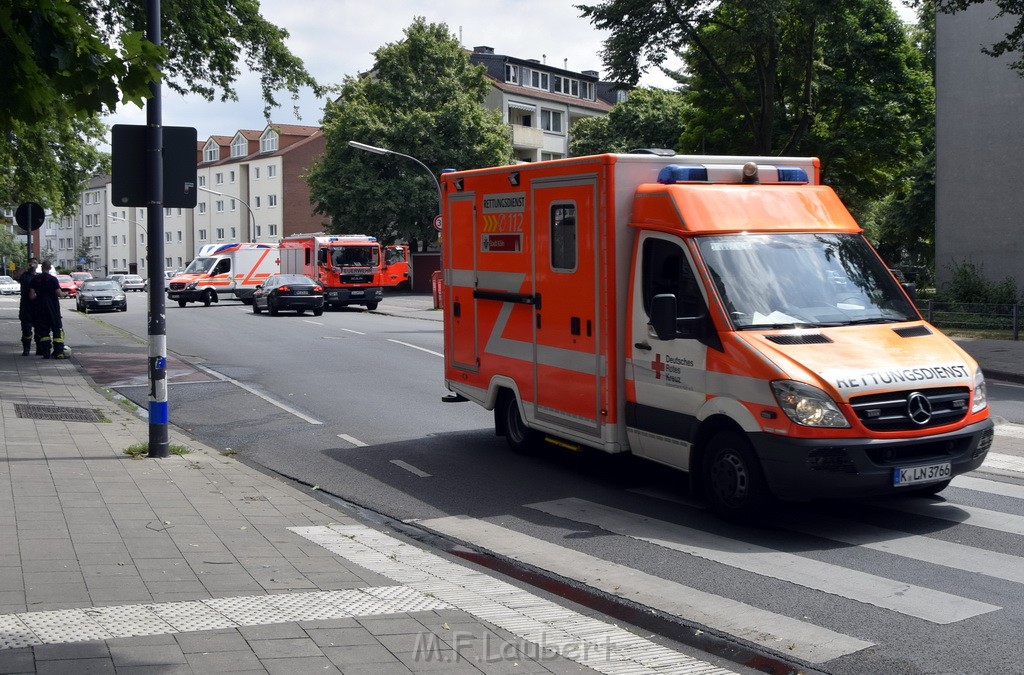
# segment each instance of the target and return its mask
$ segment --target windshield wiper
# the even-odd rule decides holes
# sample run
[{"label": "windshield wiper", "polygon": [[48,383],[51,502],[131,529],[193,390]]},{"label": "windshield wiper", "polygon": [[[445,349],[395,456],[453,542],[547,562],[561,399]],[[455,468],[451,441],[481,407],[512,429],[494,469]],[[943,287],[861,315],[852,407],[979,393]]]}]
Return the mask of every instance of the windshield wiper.
[{"label": "windshield wiper", "polygon": [[799,322],[791,322],[787,323],[761,324],[752,324],[739,327],[739,330],[773,330],[790,329],[813,328],[831,327],[845,325],[844,323],[825,322],[821,323]]},{"label": "windshield wiper", "polygon": [[910,321],[913,319],[905,318],[877,317],[858,319],[845,321],[836,325],[858,325],[882,323],[900,323]]}]

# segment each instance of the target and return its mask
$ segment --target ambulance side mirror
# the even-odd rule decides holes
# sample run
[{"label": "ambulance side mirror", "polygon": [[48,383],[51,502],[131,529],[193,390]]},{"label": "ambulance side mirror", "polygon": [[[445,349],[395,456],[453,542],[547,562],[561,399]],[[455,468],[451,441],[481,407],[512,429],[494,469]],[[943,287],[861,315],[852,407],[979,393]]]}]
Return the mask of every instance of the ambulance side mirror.
[{"label": "ambulance side mirror", "polygon": [[677,308],[675,294],[660,294],[653,297],[651,302],[650,325],[659,340],[672,340],[677,337],[676,324],[676,316]]},{"label": "ambulance side mirror", "polygon": [[326,264],[327,260],[327,249],[319,249],[317,253],[317,262],[321,265]]}]

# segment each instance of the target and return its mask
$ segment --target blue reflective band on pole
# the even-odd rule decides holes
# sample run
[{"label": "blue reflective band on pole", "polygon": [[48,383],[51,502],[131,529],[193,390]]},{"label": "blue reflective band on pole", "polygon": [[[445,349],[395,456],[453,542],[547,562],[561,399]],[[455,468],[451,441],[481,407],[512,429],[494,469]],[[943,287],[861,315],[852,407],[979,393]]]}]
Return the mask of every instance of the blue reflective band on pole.
[{"label": "blue reflective band on pole", "polygon": [[168,401],[149,401],[149,420],[150,424],[160,424],[164,425],[168,424],[169,412]]}]

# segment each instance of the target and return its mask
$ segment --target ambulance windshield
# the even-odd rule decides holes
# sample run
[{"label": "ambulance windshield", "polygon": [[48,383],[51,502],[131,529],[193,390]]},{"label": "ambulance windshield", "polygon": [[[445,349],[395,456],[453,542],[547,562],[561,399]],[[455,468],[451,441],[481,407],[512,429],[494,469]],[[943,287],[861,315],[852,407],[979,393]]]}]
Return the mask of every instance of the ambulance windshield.
[{"label": "ambulance windshield", "polygon": [[207,274],[217,261],[217,258],[195,258],[187,267],[182,274]]},{"label": "ambulance windshield", "polygon": [[918,314],[888,270],[863,238],[857,234],[784,233],[717,236],[697,239],[702,258],[710,273],[719,296],[737,329],[757,329],[849,325],[857,323],[880,323],[918,320]]},{"label": "ambulance windshield", "polygon": [[347,246],[333,247],[332,260],[335,267],[371,267],[379,264],[379,248],[375,245],[370,246],[366,245],[362,245],[352,246]]}]

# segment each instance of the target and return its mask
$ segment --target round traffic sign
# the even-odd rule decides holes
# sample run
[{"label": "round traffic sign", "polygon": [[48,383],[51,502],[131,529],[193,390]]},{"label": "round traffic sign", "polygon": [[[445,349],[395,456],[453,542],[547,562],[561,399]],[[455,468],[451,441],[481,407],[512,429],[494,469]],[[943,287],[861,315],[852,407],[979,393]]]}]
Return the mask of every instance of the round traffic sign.
[{"label": "round traffic sign", "polygon": [[435,230],[439,232],[442,231],[442,226],[443,222],[442,215],[439,214],[434,217],[433,222],[433,226]]},{"label": "round traffic sign", "polygon": [[41,206],[34,202],[25,202],[18,206],[15,213],[15,219],[20,228],[26,232],[37,230],[41,227],[45,220],[45,212]]}]

